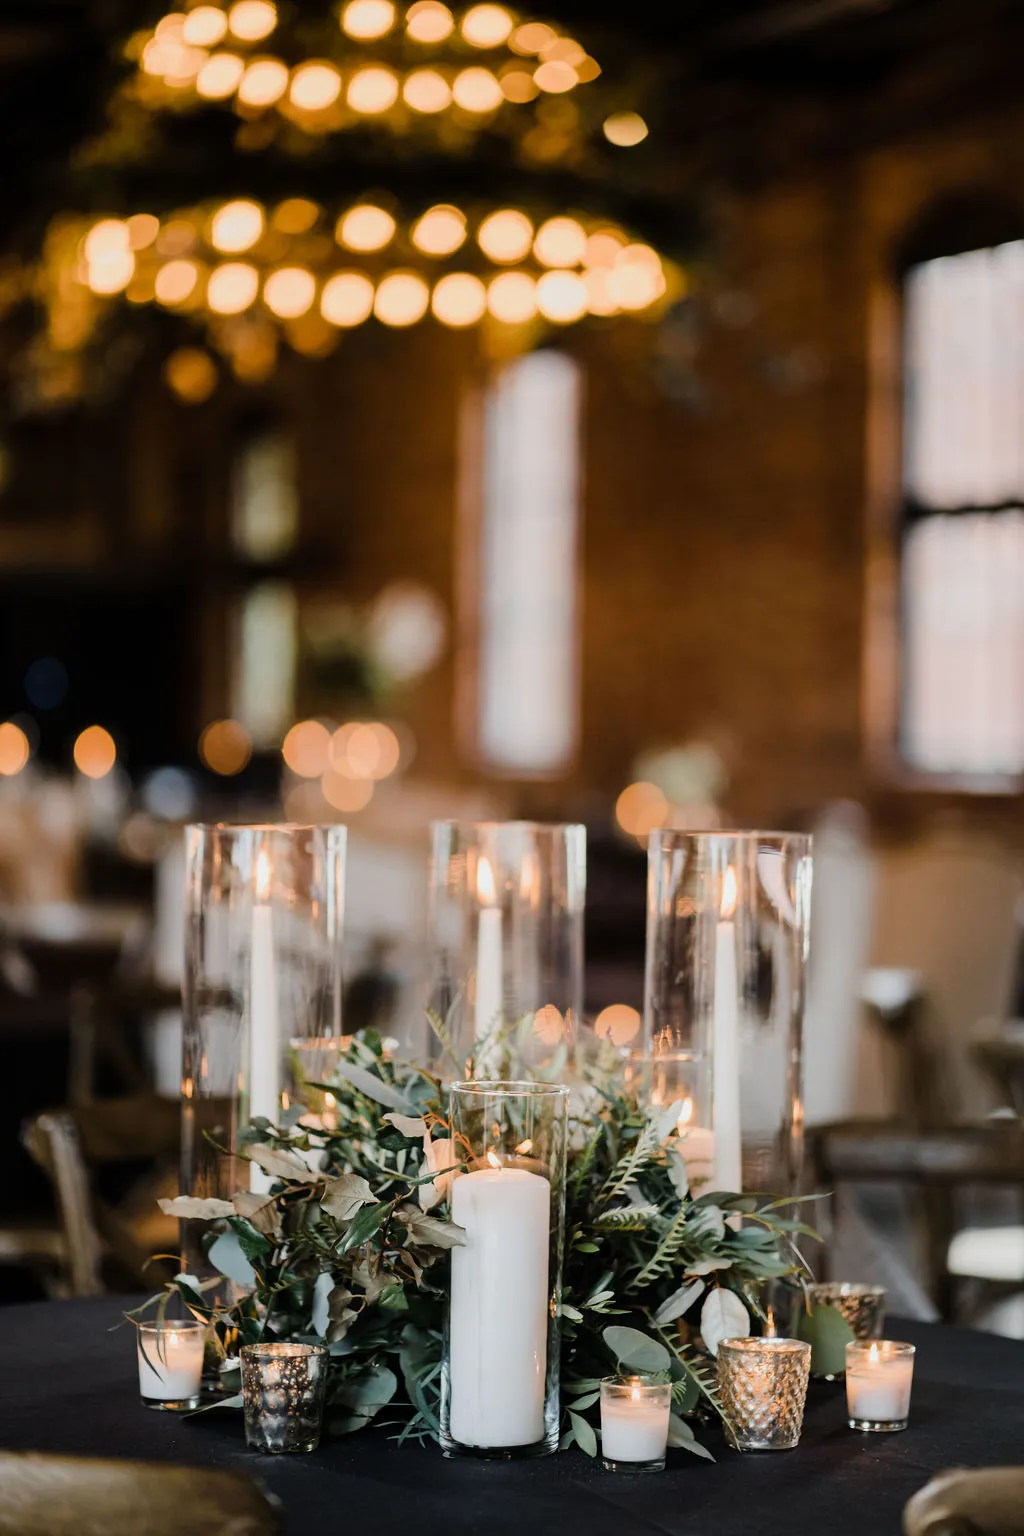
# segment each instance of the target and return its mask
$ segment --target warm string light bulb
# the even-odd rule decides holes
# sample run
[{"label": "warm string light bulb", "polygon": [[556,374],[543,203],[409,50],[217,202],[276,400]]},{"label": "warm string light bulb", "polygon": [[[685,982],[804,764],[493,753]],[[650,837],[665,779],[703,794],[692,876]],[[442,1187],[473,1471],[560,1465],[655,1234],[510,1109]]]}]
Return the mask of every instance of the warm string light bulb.
[{"label": "warm string light bulb", "polygon": [[238,87],[238,98],[243,104],[254,107],[263,107],[272,105],[282,97],[289,84],[289,70],[280,60],[272,58],[255,60],[247,67]]},{"label": "warm string light bulb", "polygon": [[480,226],[477,235],[477,241],[483,253],[496,263],[509,264],[522,260],[530,250],[534,236],[533,225],[526,215],[516,210],[509,209],[496,212],[487,217]]},{"label": "warm string light bulb", "polygon": [[363,252],[373,252],[384,248],[393,238],[396,228],[396,221],[388,212],[374,205],[364,204],[349,209],[339,220],[336,229],[336,242],[352,250]]},{"label": "warm string light bulb", "polygon": [[195,292],[199,278],[199,267],[194,261],[184,258],[167,261],[156,273],[154,283],[156,299],[162,304],[173,305],[184,303]]},{"label": "warm string light bulb", "polygon": [[451,35],[455,25],[452,13],[440,0],[417,0],[406,13],[406,31],[409,38],[416,42],[426,44],[441,42]]},{"label": "warm string light bulb", "polygon": [[414,244],[425,254],[433,256],[442,256],[451,254],[463,244],[466,238],[466,219],[459,209],[448,205],[438,205],[424,213],[413,226],[411,236]]},{"label": "warm string light bulb", "polygon": [[232,95],[237,89],[245,71],[244,60],[236,54],[224,52],[213,55],[200,69],[195,82],[196,91],[199,96],[209,100],[222,100]]},{"label": "warm string light bulb", "polygon": [[394,26],[396,17],[395,7],[390,0],[351,0],[341,12],[340,25],[349,37],[360,40],[372,40],[386,35]]},{"label": "warm string light bulb", "polygon": [[391,70],[378,66],[370,66],[357,71],[349,80],[346,96],[349,107],[355,112],[367,115],[377,115],[390,109],[398,98],[399,90],[398,79]]},{"label": "warm string light bulb", "polygon": [[389,326],[403,328],[413,324],[422,318],[426,311],[430,297],[427,285],[419,275],[413,272],[398,271],[387,274],[378,285],[374,298],[374,313],[381,322]]},{"label": "warm string light bulb", "polygon": [[487,308],[494,318],[507,324],[522,324],[533,318],[537,313],[536,283],[528,274],[517,272],[504,272],[492,280],[487,291]]},{"label": "warm string light bulb", "polygon": [[437,319],[449,327],[462,328],[477,323],[486,311],[487,303],[487,293],[483,282],[471,273],[450,273],[439,280],[434,289],[431,300],[432,311]]},{"label": "warm string light bulb", "polygon": [[239,314],[252,305],[256,298],[259,288],[259,274],[255,267],[246,263],[225,263],[215,268],[210,275],[207,287],[207,304],[213,312],[225,315]]},{"label": "warm string light bulb", "polygon": [[277,7],[268,0],[237,0],[227,13],[227,26],[233,36],[243,41],[250,42],[259,41],[270,35],[277,23]]},{"label": "warm string light bulb", "polygon": [[330,63],[314,61],[302,65],[294,71],[289,89],[289,99],[296,108],[310,112],[323,111],[332,106],[341,94],[342,80],[338,70]]},{"label": "warm string light bulb", "polygon": [[225,253],[239,253],[255,245],[263,233],[265,220],[262,208],[254,202],[239,199],[224,205],[212,216],[210,227],[210,243],[219,251]]},{"label": "warm string light bulb", "polygon": [[463,17],[461,28],[463,38],[471,45],[482,49],[497,47],[507,39],[513,28],[513,18],[505,8],[496,4],[485,3],[473,6]]},{"label": "warm string light bulb", "polygon": [[333,325],[341,327],[355,326],[366,320],[372,314],[374,299],[374,284],[367,278],[358,272],[342,272],[334,275],[325,283],[321,296],[320,311],[324,320]]},{"label": "warm string light bulb", "polygon": [[458,73],[453,83],[452,92],[455,103],[466,111],[475,114],[491,112],[503,103],[504,97],[498,80],[492,72],[480,66],[472,66]]},{"label": "warm string light bulb", "polygon": [[312,307],[316,293],[316,281],[311,271],[300,267],[288,267],[279,269],[267,276],[263,291],[264,304],[281,319],[294,319],[306,313]]},{"label": "warm string light bulb", "polygon": [[414,71],[406,78],[402,90],[403,99],[412,110],[427,114],[442,112],[450,105],[452,98],[451,90],[446,79],[438,71],[426,68]]},{"label": "warm string light bulb", "polygon": [[225,13],[217,7],[209,5],[200,5],[186,15],[182,29],[182,37],[186,43],[199,47],[210,47],[221,41],[228,29],[228,19]]}]

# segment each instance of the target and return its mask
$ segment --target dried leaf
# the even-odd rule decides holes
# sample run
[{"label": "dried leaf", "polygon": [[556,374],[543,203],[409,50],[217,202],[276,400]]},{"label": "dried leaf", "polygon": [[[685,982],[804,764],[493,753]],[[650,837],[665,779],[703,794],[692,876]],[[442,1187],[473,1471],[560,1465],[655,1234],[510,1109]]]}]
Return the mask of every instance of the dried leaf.
[{"label": "dried leaf", "polygon": [[263,1144],[251,1144],[248,1149],[248,1157],[273,1178],[306,1183],[311,1182],[311,1174],[309,1166],[297,1153]]},{"label": "dried leaf", "polygon": [[399,1218],[405,1226],[411,1243],[422,1246],[431,1246],[445,1249],[465,1245],[465,1229],[455,1224],[424,1214],[413,1204],[404,1204],[397,1212]]},{"label": "dried leaf", "polygon": [[339,1221],[350,1221],[362,1206],[374,1203],[376,1198],[365,1178],[352,1174],[346,1174],[330,1182],[321,1201],[321,1206],[324,1211]]},{"label": "dried leaf", "polygon": [[423,1211],[427,1211],[447,1197],[455,1169],[459,1162],[455,1142],[450,1139],[431,1140],[429,1132],[425,1132],[423,1139],[424,1155],[428,1170],[438,1175],[433,1181],[419,1186],[418,1193],[419,1202]]},{"label": "dried leaf", "polygon": [[269,1237],[279,1237],[282,1229],[281,1213],[274,1198],[244,1190],[238,1190],[233,1197],[234,1212],[246,1219],[263,1235]]},{"label": "dried leaf", "polygon": [[420,1139],[426,1131],[426,1123],[421,1117],[414,1117],[392,1112],[383,1117],[386,1122],[392,1125],[404,1136],[410,1139]]},{"label": "dried leaf", "polygon": [[750,1336],[750,1320],[745,1305],[734,1292],[722,1287],[711,1290],[701,1310],[700,1331],[705,1345],[712,1355],[717,1356],[719,1345],[723,1339]]},{"label": "dried leaf", "polygon": [[162,1212],[166,1215],[180,1219],[213,1220],[233,1215],[236,1209],[230,1201],[213,1198],[197,1198],[180,1195],[172,1199],[160,1198],[157,1202]]}]

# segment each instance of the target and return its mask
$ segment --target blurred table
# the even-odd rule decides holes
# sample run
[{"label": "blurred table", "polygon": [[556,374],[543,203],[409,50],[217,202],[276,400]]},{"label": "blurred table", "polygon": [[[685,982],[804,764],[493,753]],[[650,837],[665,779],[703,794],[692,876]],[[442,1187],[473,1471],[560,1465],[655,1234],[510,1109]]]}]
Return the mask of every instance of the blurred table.
[{"label": "blurred table", "polygon": [[792,1453],[739,1456],[725,1448],[719,1435],[703,1433],[718,1459],[714,1465],[671,1451],[665,1474],[640,1479],[606,1473],[579,1452],[517,1464],[444,1459],[433,1445],[397,1447],[382,1428],[326,1444],[311,1456],[262,1457],[245,1449],[241,1414],[227,1409],[184,1420],[146,1410],[138,1403],[134,1340],[129,1326],[109,1333],[121,1312],[116,1298],[0,1309],[0,1443],[11,1449],[132,1457],[238,1470],[260,1477],[283,1502],[288,1532],[351,1530],[382,1536],[435,1536],[463,1530],[467,1536],[560,1536],[569,1528],[593,1536],[824,1536],[898,1536],[903,1505],[934,1473],[954,1465],[990,1466],[1020,1463],[1024,1456],[1019,1426],[1024,1422],[1024,1343],[938,1326],[896,1323],[888,1331],[919,1346],[910,1428],[896,1435],[859,1435],[847,1429],[843,1386],[812,1382],[802,1444]]}]

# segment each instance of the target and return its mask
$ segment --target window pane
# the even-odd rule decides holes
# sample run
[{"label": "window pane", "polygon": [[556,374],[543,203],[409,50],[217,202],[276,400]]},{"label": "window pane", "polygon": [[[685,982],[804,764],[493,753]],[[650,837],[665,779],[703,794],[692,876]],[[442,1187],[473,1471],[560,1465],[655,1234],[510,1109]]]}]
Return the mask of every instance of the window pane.
[{"label": "window pane", "polygon": [[511,773],[554,773],[564,768],[572,756],[577,732],[576,617],[579,410],[581,387],[578,366],[565,354],[543,350],[518,360],[504,369],[488,395],[484,427],[484,474],[480,585],[479,727],[481,755],[492,767]]},{"label": "window pane", "polygon": [[298,533],[298,511],[294,447],[289,437],[277,432],[264,432],[247,440],[236,456],[233,472],[232,538],[239,552],[255,562],[269,562],[280,558],[293,547]]},{"label": "window pane", "polygon": [[933,773],[1014,774],[1024,770],[1024,511],[1013,511],[924,518],[910,529],[904,545],[904,754],[914,766]]},{"label": "window pane", "polygon": [[278,746],[293,720],[297,650],[297,607],[295,593],[290,585],[278,582],[264,582],[247,592],[241,607],[239,640],[232,713],[248,730],[257,749]]}]

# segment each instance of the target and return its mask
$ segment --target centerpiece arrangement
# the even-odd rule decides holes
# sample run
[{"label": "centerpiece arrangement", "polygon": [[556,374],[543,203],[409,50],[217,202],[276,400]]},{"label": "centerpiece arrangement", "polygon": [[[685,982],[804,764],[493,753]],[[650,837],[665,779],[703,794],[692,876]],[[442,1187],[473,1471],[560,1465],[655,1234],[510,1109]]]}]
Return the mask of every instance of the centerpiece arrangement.
[{"label": "centerpiece arrangement", "polygon": [[[274,1340],[327,1348],[326,1424],[334,1433],[354,1432],[378,1417],[402,1439],[442,1438],[442,1386],[452,1253],[464,1243],[464,1230],[451,1216],[451,1181],[471,1168],[475,1152],[450,1116],[447,1075],[393,1057],[379,1037],[368,1031],[347,1041],[330,1082],[317,1085],[331,1110],[312,1119],[302,1107],[283,1114],[276,1125],[259,1116],[238,1135],[240,1160],[266,1177],[246,1180],[230,1199],[181,1197],[162,1203],[166,1213],[206,1224],[207,1275],[181,1273],[154,1304],[162,1315],[176,1297],[206,1326],[220,1362],[221,1403],[235,1405],[239,1349]],[[546,1368],[556,1394],[559,1444],[596,1455],[601,1378],[618,1369],[670,1385],[670,1443],[707,1457],[693,1426],[725,1415],[714,1362],[721,1339],[746,1336],[763,1317],[766,1286],[799,1286],[807,1272],[796,1241],[811,1230],[785,1210],[793,1202],[748,1194],[691,1191],[686,1162],[686,1123],[681,1104],[643,1106],[622,1082],[619,1058],[610,1051],[577,1068],[567,1098],[564,1249],[549,1280],[556,1346]],[[502,1160],[529,1169],[534,1148],[528,1139]],[[445,1028],[434,1018],[438,1038],[447,1049]]]}]

